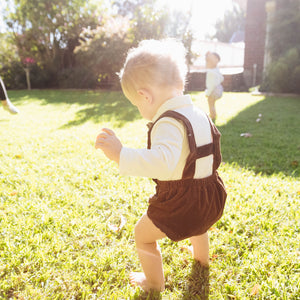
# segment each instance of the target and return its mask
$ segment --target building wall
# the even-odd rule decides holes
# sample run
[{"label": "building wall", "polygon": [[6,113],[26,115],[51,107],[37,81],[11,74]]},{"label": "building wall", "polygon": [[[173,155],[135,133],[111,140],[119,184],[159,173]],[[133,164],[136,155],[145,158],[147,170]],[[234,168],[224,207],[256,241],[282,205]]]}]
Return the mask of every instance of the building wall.
[{"label": "building wall", "polygon": [[261,83],[263,74],[264,64],[265,43],[266,33],[266,9],[265,11],[266,0],[248,0],[247,5],[247,12],[245,30],[245,41],[244,64],[244,77],[245,83],[248,87],[257,85]]},{"label": "building wall", "polygon": [[[236,2],[243,4],[242,8],[246,9],[245,40],[243,73],[227,75],[224,75],[224,91],[243,91],[248,90],[249,87],[259,85],[262,81],[265,61],[266,38],[267,19],[266,4],[270,0],[233,0]],[[188,83],[186,87],[187,90],[205,90],[205,73],[201,73],[201,68],[198,69],[194,66],[193,72],[189,74]],[[202,47],[198,47],[199,49],[203,49],[203,44]],[[247,6],[245,5],[247,1]]]},{"label": "building wall", "polygon": [[[243,77],[243,73],[235,73],[237,74],[232,74],[222,75],[224,76],[224,80],[222,84],[224,91],[229,92],[229,91],[233,92],[234,91],[238,92],[245,91],[247,90],[245,86]],[[187,79],[187,83],[185,87],[186,91],[204,91],[206,87],[205,88],[206,73],[204,72],[193,72],[191,73],[190,73]]]}]

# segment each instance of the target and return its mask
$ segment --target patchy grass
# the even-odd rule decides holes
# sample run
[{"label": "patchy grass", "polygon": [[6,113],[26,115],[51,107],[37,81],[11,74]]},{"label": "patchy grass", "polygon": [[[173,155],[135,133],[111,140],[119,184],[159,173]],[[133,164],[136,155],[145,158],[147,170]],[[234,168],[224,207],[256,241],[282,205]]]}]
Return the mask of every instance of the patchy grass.
[{"label": "patchy grass", "polygon": [[[218,117],[217,124],[222,134],[223,163],[219,171],[228,189],[228,199],[223,218],[209,231],[211,244],[210,252],[211,264],[209,273],[194,264],[189,255],[179,250],[187,241],[175,243],[167,239],[161,240],[167,289],[159,295],[147,295],[129,285],[128,275],[131,270],[140,270],[133,238],[134,225],[147,207],[147,200],[154,190],[154,186],[150,179],[119,176],[116,165],[108,161],[101,152],[94,150],[94,139],[102,126],[114,127],[125,145],[142,148],[146,143],[146,123],[119,92],[72,91],[13,91],[8,93],[12,101],[22,111],[18,116],[12,116],[0,109],[1,138],[0,163],[0,299],[129,299],[205,299],[208,293],[211,299],[300,299],[299,196],[299,98],[253,97],[249,94],[227,93],[217,103]],[[195,103],[207,112],[207,106],[203,93],[192,93]],[[127,221],[121,230],[114,229],[120,225],[121,216]],[[252,138],[244,138],[239,135],[246,132],[252,133]],[[258,114],[262,114],[261,121],[257,123]]]}]

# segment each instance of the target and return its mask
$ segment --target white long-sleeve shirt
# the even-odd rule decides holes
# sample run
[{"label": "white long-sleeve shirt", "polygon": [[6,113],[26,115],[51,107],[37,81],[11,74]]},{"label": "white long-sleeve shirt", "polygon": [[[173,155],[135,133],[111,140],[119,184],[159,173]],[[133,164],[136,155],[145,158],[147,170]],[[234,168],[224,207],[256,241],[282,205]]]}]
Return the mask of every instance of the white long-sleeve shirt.
[{"label": "white long-sleeve shirt", "polygon": [[210,96],[214,89],[224,81],[224,77],[223,76],[220,72],[218,68],[214,68],[212,69],[207,69],[206,78],[206,88],[205,92],[206,96]]},{"label": "white long-sleeve shirt", "polygon": [[[139,176],[153,178],[160,180],[176,180],[181,179],[187,156],[190,152],[188,142],[186,130],[182,123],[172,118],[167,117],[159,120],[154,126],[151,133],[151,149],[135,149],[123,147],[120,154],[119,169],[121,175]],[[207,117],[203,111],[195,107],[189,95],[185,95],[170,99],[163,103],[151,121],[155,122],[161,114],[168,110],[174,110],[182,114],[188,118],[191,123],[193,128],[197,146],[201,146],[212,142],[212,137],[210,125]],[[203,178],[212,175],[213,156],[210,155],[206,157],[198,159],[196,163],[195,178]]]}]

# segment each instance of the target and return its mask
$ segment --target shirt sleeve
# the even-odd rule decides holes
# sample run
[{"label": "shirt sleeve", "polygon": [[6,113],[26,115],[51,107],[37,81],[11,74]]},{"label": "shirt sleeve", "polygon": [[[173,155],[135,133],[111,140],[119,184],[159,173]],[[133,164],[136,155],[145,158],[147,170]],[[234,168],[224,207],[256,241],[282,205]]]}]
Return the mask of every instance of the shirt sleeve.
[{"label": "shirt sleeve", "polygon": [[156,123],[153,128],[151,134],[151,149],[135,149],[123,147],[120,154],[119,170],[121,175],[126,175],[146,177],[162,180],[169,180],[177,165],[181,154],[184,135],[184,129],[181,123],[171,118],[163,118]]}]

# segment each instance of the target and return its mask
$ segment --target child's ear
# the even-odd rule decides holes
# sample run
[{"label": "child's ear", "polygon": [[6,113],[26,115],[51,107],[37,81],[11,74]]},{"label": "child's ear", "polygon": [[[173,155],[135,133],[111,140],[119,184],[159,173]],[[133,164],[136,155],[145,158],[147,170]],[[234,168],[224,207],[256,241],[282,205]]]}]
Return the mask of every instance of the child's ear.
[{"label": "child's ear", "polygon": [[149,90],[143,88],[138,90],[137,89],[137,93],[145,100],[149,103],[152,103],[153,99],[152,95]]}]

